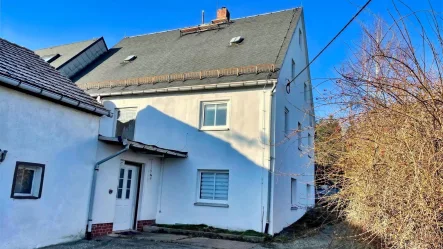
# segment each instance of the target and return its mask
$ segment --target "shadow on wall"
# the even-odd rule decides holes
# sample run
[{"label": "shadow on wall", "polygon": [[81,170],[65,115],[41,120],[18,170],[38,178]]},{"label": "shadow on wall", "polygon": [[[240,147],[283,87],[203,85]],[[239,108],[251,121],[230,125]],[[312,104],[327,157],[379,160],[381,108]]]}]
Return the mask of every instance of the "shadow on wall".
[{"label": "shadow on wall", "polygon": [[[217,131],[215,135],[205,132],[165,114],[152,106],[148,106],[138,112],[136,123],[135,136],[136,140],[161,147],[189,152],[189,157],[185,159],[166,159],[167,184],[162,184],[163,188],[158,211],[161,213],[160,222],[170,223],[197,224],[203,223],[213,226],[239,230],[253,229],[260,232],[262,228],[262,208],[267,206],[266,199],[260,193],[267,194],[267,169],[261,166],[263,156],[259,141],[253,141],[240,135],[230,136],[234,131]],[[198,202],[197,176],[198,169],[221,170],[229,170],[229,209],[209,209],[205,207],[195,207],[193,203]],[[226,219],[234,221],[227,225]],[[265,182],[262,186],[262,177]],[[257,136],[261,135],[257,131]],[[187,191],[177,191],[179,189]]]},{"label": "shadow on wall", "polygon": [[222,131],[216,131],[220,136],[220,138],[213,136],[207,132],[201,131],[196,127],[194,127],[165,114],[154,107],[149,106],[139,111],[136,119],[135,140],[165,148],[190,152],[190,156],[201,155],[204,153],[204,158],[209,158],[213,161],[219,159],[233,161],[242,157],[250,162],[245,162],[245,164],[252,163],[246,156],[236,149],[232,147],[232,144],[243,151],[252,151],[256,150],[261,156],[261,143],[260,139],[265,139],[263,135],[257,136],[257,139],[248,138],[232,130]]}]

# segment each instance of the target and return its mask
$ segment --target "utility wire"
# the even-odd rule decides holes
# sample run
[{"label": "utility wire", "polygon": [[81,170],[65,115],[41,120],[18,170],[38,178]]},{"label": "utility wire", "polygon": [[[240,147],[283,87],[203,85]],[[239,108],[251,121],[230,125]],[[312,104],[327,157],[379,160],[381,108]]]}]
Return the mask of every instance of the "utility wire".
[{"label": "utility wire", "polygon": [[352,22],[369,4],[372,0],[368,0],[364,6],[360,8],[360,9],[348,22],[333,38],[314,58],[309,62],[307,66],[300,71],[294,78],[287,83],[286,88],[287,93],[290,93],[290,84],[308,68],[335,40]]}]

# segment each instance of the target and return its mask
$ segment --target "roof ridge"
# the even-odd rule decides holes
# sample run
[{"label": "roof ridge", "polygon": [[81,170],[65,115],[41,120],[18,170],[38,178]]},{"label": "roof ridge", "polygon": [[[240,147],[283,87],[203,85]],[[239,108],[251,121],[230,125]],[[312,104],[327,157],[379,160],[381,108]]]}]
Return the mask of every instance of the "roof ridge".
[{"label": "roof ridge", "polygon": [[[124,37],[123,39],[129,38],[133,38],[150,35],[156,34],[169,32],[179,30],[186,28],[200,26],[203,24],[198,24],[200,25],[194,25],[178,28],[161,31],[153,32],[144,34],[129,36]],[[302,7],[294,7],[296,8],[291,8],[277,11],[264,13],[262,14],[253,15],[231,19],[232,20],[237,20],[255,17],[267,15],[274,14],[282,12],[287,11],[298,9],[302,9]]]},{"label": "roof ridge", "polygon": [[[162,31],[158,31],[144,34],[129,36],[124,37],[123,39],[130,38],[134,38],[144,36],[156,34],[169,32],[179,30],[183,28],[174,28],[176,29],[171,29]],[[190,27],[192,27],[191,25]]]},{"label": "roof ridge", "polygon": [[60,45],[59,45],[48,47],[37,49],[34,51],[47,50],[45,49],[50,49],[54,48],[59,47],[70,45],[77,44],[75,43],[80,43],[88,41],[96,41],[104,37],[102,35],[101,37],[88,39],[80,41],[68,43]]},{"label": "roof ridge", "polygon": [[296,8],[291,8],[277,11],[269,12],[261,14],[252,15],[244,17],[242,17],[231,19],[232,20],[237,20],[249,18],[261,16],[267,15],[274,14],[286,11],[294,10],[298,9],[302,9],[302,7],[294,7]]}]

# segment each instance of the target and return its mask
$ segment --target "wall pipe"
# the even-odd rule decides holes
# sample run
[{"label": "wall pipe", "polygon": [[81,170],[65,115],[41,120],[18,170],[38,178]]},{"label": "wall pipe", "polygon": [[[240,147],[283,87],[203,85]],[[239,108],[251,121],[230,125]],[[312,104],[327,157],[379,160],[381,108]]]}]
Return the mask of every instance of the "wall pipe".
[{"label": "wall pipe", "polygon": [[270,111],[271,115],[270,120],[270,130],[269,128],[270,138],[269,140],[270,144],[270,156],[269,160],[268,183],[267,207],[267,213],[265,229],[265,234],[273,234],[273,228],[270,233],[270,226],[272,225],[271,214],[271,203],[273,203],[273,189],[274,183],[273,179],[274,179],[275,155],[275,116],[276,112],[275,107],[276,106],[274,93],[275,93],[278,82],[274,81],[273,86],[270,92]]},{"label": "wall pipe", "polygon": [[129,150],[130,144],[129,145],[126,139],[123,140],[123,145],[125,145],[125,148],[119,151],[114,154],[107,157],[97,162],[94,166],[93,178],[92,181],[90,193],[90,197],[88,209],[88,216],[86,234],[86,239],[91,241],[92,237],[92,217],[94,202],[96,186],[97,177],[97,173],[99,170],[99,166],[105,162]]}]

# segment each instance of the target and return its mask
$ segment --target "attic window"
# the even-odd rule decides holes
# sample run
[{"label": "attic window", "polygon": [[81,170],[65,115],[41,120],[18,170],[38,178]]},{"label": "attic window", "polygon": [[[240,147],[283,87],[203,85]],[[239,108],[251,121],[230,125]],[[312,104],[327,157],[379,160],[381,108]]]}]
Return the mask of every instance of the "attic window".
[{"label": "attic window", "polygon": [[245,39],[241,36],[236,36],[238,37],[233,37],[230,41],[230,45],[235,44],[239,44]]},{"label": "attic window", "polygon": [[138,57],[135,55],[130,55],[124,59],[124,62],[129,62],[134,60]]},{"label": "attic window", "polygon": [[46,55],[41,57],[45,62],[50,63],[54,61],[61,56],[59,55],[61,54],[49,54],[51,55]]}]

